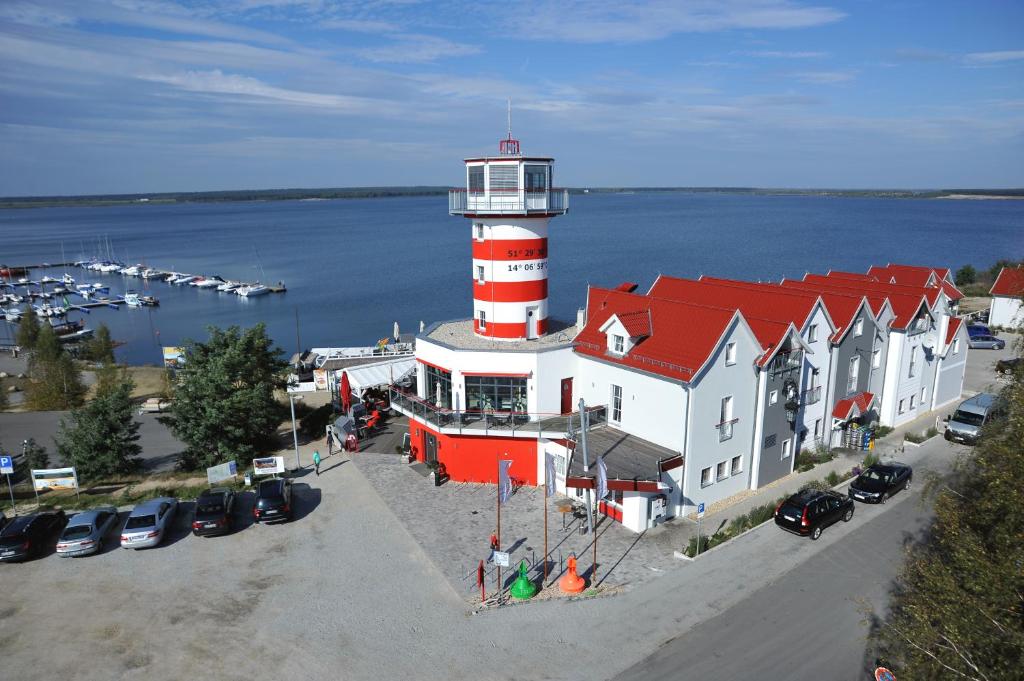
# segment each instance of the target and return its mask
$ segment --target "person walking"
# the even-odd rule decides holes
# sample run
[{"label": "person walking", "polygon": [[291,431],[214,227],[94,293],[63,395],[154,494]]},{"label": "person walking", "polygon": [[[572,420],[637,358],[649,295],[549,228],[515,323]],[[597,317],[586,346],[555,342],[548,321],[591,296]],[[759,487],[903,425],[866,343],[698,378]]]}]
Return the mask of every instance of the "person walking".
[{"label": "person walking", "polygon": [[319,469],[321,461],[321,457],[318,450],[314,452],[313,459],[316,474],[318,477],[320,473]]}]

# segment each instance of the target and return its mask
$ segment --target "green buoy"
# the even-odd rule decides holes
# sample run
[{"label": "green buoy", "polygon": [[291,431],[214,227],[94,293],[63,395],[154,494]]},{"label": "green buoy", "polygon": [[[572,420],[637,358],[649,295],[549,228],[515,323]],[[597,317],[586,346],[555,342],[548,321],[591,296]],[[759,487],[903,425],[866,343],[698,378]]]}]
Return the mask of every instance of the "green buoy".
[{"label": "green buoy", "polygon": [[536,595],[538,589],[536,585],[527,578],[527,566],[525,560],[520,562],[519,571],[519,575],[510,588],[510,593],[513,598],[524,600],[531,598]]}]

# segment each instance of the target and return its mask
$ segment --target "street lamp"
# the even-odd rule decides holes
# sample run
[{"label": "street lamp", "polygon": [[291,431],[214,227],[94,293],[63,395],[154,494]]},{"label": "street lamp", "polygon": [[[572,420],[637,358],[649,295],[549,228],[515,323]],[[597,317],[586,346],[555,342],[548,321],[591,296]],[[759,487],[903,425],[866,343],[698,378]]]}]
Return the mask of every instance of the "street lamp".
[{"label": "street lamp", "polygon": [[297,434],[295,414],[295,400],[302,400],[302,396],[289,393],[293,433],[294,444],[296,460],[296,469],[300,469],[301,465],[299,459],[299,448]]}]

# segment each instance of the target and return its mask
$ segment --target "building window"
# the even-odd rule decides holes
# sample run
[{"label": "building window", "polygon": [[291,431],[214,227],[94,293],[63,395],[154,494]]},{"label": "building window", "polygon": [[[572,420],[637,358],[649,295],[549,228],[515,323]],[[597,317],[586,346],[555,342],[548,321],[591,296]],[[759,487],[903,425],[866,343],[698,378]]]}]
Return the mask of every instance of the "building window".
[{"label": "building window", "polygon": [[712,470],[710,466],[706,468],[702,469],[701,476],[701,488],[706,487],[712,484],[712,476],[711,478]]},{"label": "building window", "polygon": [[921,404],[924,404],[926,400],[927,388],[928,387],[923,387],[921,392],[920,401]]},{"label": "building window", "polygon": [[736,342],[731,342],[726,345],[725,360],[727,366],[734,365],[736,362]]},{"label": "building window", "polygon": [[959,353],[960,340],[961,339],[957,338],[953,340],[953,351],[954,355]]},{"label": "building window", "polygon": [[772,390],[769,394],[769,405],[773,405],[777,403],[778,399],[778,390]]},{"label": "building window", "polygon": [[913,378],[915,375],[916,362],[917,358],[917,346],[911,348],[908,376],[909,378]]},{"label": "building window", "polygon": [[911,410],[915,409],[915,403],[916,395],[911,395],[909,399],[909,409]]},{"label": "building window", "polygon": [[611,387],[611,419],[613,422],[620,423],[622,415],[622,390],[621,386],[613,385]]},{"label": "building window", "polygon": [[812,343],[816,342],[817,338],[818,327],[816,323],[809,326],[807,336],[808,343]]},{"label": "building window", "polygon": [[489,188],[491,192],[506,192],[518,190],[518,165],[502,164],[489,165]]},{"label": "building window", "polygon": [[847,389],[847,393],[848,395],[856,392],[859,376],[859,367],[860,357],[856,356],[850,359]]},{"label": "building window", "polygon": [[819,440],[822,436],[822,419],[816,419],[814,425],[814,438]]},{"label": "building window", "polygon": [[881,359],[881,349],[874,349],[872,353],[872,368],[876,369],[880,367]]},{"label": "building window", "polygon": [[780,461],[790,457],[791,453],[792,445],[792,439],[787,439],[782,442]]},{"label": "building window", "polygon": [[731,467],[731,475],[736,475],[742,472],[742,457],[743,456],[739,455],[732,458]]},{"label": "building window", "polygon": [[524,169],[526,192],[543,192],[547,190],[547,166],[541,165],[526,165]]},{"label": "building window", "polygon": [[480,330],[486,330],[486,314],[484,310],[480,310],[478,313],[478,321]]},{"label": "building window", "polygon": [[901,414],[905,413],[905,400],[901,399],[898,404],[898,413]]},{"label": "building window", "polygon": [[425,365],[426,389],[425,397],[427,401],[443,408],[451,408],[452,401],[451,400],[452,391],[451,380],[451,373],[429,365]]},{"label": "building window", "polygon": [[469,173],[469,193],[483,193],[485,189],[484,184],[484,166],[481,165],[477,166],[470,166],[468,171]]},{"label": "building window", "polygon": [[719,429],[720,431],[720,441],[724,441],[730,439],[733,433],[733,396],[722,397],[721,404]]},{"label": "building window", "polygon": [[470,411],[487,412],[491,411],[504,412],[525,412],[527,405],[527,379],[523,377],[491,376],[465,376],[466,409]]},{"label": "building window", "polygon": [[764,441],[763,449],[768,449],[775,446],[777,441],[777,434],[773,434],[766,437]]},{"label": "building window", "polygon": [[484,266],[478,265],[476,268],[477,276],[477,280],[479,284],[485,284],[485,273],[484,275],[485,270]]},{"label": "building window", "polygon": [[484,240],[484,227],[483,223],[474,223],[473,227],[474,229],[474,238],[479,241]]},{"label": "building window", "polygon": [[863,318],[857,318],[854,328],[854,337],[860,337],[863,333]]},{"label": "building window", "polygon": [[615,334],[617,335],[613,335],[613,350],[616,354],[620,354],[620,355],[624,353],[624,336]]},{"label": "building window", "polygon": [[717,480],[720,481],[726,479],[728,476],[728,461],[721,461],[717,466]]}]

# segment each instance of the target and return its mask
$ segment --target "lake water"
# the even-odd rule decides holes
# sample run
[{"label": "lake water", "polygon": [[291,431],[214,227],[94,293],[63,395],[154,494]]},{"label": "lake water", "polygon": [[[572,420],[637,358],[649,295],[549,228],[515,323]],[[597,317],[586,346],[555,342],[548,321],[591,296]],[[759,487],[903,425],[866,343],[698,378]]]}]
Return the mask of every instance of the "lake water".
[{"label": "lake water", "polygon": [[[205,325],[250,325],[263,320],[277,343],[290,354],[297,348],[296,313],[302,347],[365,345],[390,334],[395,320],[404,332],[417,330],[420,323],[472,316],[469,220],[447,216],[446,196],[400,198],[0,210],[0,262],[16,265],[61,261],[62,244],[67,262],[101,253],[100,240],[109,240],[118,259],[165,269],[237,279],[286,283],[288,292],[251,299],[220,293],[71,268],[77,282],[103,281],[118,295],[128,288],[144,289],[161,300],[160,308],[97,309],[85,319],[90,327],[106,322],[116,339],[125,341],[118,358],[136,364],[161,362],[161,345],[177,345],[186,338],[205,339]],[[549,244],[551,315],[570,320],[585,301],[587,284],[610,286],[632,280],[645,289],[659,273],[687,276],[706,274],[754,280],[776,279],[835,269],[865,271],[869,265],[902,262],[957,268],[966,262],[985,269],[998,258],[1024,258],[1024,201],[925,200],[669,193],[573,195],[569,214],[552,220]],[[1,322],[0,339],[13,334],[12,326]]]}]

